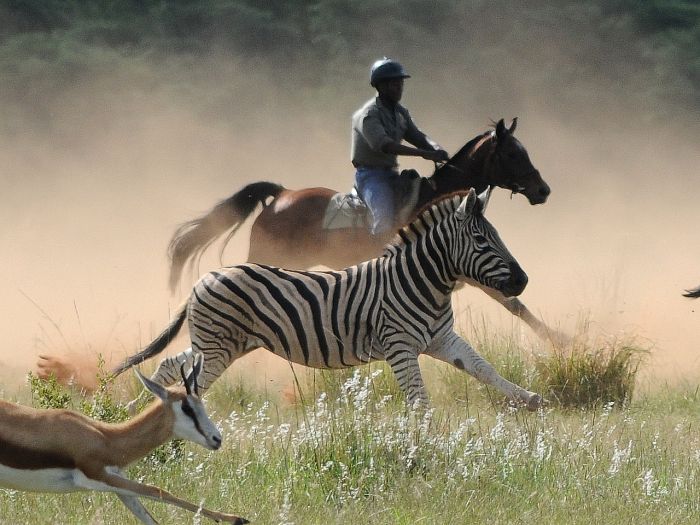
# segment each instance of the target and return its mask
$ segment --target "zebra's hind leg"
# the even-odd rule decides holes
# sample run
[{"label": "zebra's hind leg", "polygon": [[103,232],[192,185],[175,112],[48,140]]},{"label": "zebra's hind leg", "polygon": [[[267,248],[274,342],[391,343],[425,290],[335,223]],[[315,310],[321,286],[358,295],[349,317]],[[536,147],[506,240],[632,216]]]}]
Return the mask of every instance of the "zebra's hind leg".
[{"label": "zebra's hind leg", "polygon": [[422,377],[418,361],[418,357],[412,348],[401,345],[393,345],[386,354],[386,360],[393,372],[401,389],[405,393],[407,402],[409,407],[419,409],[428,407],[429,403],[428,397]]},{"label": "zebra's hind leg", "polygon": [[[169,386],[181,380],[181,374],[180,370],[183,363],[185,364],[185,372],[188,373],[192,368],[194,361],[194,354],[191,347],[184,351],[161,360],[156,370],[151,377],[152,380],[164,386]],[[140,402],[147,394],[147,390],[142,390],[136,398],[127,403],[126,407],[130,415],[135,415],[137,407]]]},{"label": "zebra's hind leg", "polygon": [[433,342],[427,350],[426,354],[446,362],[468,373],[483,383],[493,386],[502,392],[513,402],[519,405],[523,404],[531,411],[536,411],[543,403],[543,398],[538,394],[527,390],[505,379],[480,355],[473,349],[471,345],[458,336],[454,331],[446,336]]}]

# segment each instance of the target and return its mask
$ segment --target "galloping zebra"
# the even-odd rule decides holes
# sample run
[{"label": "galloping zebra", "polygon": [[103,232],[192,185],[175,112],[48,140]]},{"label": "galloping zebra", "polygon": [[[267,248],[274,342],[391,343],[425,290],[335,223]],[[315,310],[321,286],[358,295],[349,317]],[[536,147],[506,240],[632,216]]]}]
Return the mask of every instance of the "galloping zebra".
[{"label": "galloping zebra", "polygon": [[526,286],[527,277],[482,213],[488,195],[478,197],[472,189],[467,195],[453,195],[430,206],[410,224],[403,228],[381,257],[338,271],[294,271],[250,263],[225,268],[208,273],[194,287],[191,297],[165,331],[141,352],[129,358],[115,370],[116,374],[162,351],[188,318],[192,348],[162,361],[152,378],[163,384],[172,384],[179,376],[179,366],[198,352],[204,356],[204,373],[199,377],[200,388],[205,391],[234,360],[260,346],[292,362],[318,368],[346,368],[382,359],[388,362],[410,405],[427,404],[427,397],[418,363],[418,355],[423,353],[449,363],[502,391],[508,398],[533,410],[540,406],[543,398],[506,380],[465,341],[454,332],[451,294],[458,280],[471,279],[511,296],[520,294]]},{"label": "galloping zebra", "polygon": [[692,298],[696,298],[700,297],[700,286],[694,287],[696,288],[686,290],[683,294],[686,297]]}]

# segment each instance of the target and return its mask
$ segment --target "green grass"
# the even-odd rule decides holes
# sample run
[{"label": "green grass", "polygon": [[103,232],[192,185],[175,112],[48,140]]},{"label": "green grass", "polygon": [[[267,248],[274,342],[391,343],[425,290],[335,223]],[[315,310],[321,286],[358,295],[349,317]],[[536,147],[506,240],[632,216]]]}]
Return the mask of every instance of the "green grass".
[{"label": "green grass", "polygon": [[[214,453],[187,443],[169,459],[150,457],[130,467],[129,475],[215,509],[237,513],[258,524],[414,523],[574,523],[697,523],[700,519],[700,444],[697,388],[694,384],[664,386],[626,399],[623,406],[600,403],[561,407],[554,402],[536,414],[508,407],[499,395],[456,370],[426,359],[422,362],[434,409],[421,416],[407,412],[389,370],[382,364],[350,371],[309,373],[298,376],[302,394],[296,402],[271,396],[226,378],[216,383],[208,397],[209,408],[222,429],[225,446]],[[91,493],[64,495],[28,494],[0,489],[0,523],[136,523],[113,495]],[[525,352],[509,339],[496,337],[482,348],[498,369],[535,385],[541,384],[537,362],[539,353]],[[161,523],[205,523],[209,521],[157,502],[144,502]],[[618,349],[625,345],[584,345],[583,350]]]}]

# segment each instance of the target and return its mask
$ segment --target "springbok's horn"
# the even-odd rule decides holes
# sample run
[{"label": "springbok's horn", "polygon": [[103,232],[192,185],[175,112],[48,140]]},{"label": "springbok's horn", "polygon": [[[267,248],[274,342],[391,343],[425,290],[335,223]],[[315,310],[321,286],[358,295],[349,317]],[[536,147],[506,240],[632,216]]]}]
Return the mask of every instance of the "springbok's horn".
[{"label": "springbok's horn", "polygon": [[198,383],[198,378],[202,370],[203,364],[203,359],[200,354],[196,354],[194,363],[191,378],[192,376],[192,381],[194,388],[195,395],[199,396]]},{"label": "springbok's horn", "polygon": [[190,377],[187,377],[185,371],[185,364],[184,361],[181,365],[180,370],[181,375],[186,391],[188,395],[191,395],[192,393],[190,381]]}]

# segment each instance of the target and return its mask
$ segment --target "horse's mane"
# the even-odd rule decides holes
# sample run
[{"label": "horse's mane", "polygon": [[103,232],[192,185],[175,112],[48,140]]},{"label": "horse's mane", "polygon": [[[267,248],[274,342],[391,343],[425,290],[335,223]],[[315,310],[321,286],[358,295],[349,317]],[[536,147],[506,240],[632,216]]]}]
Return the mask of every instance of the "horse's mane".
[{"label": "horse's mane", "polygon": [[486,138],[492,136],[492,131],[487,131],[479,135],[478,135],[469,141],[453,155],[450,158],[447,163],[439,167],[434,171],[433,176],[437,174],[441,169],[447,166],[449,170],[449,167],[452,160],[460,157],[465,154],[468,154],[475,150],[478,144],[482,142]]},{"label": "horse's mane", "polygon": [[419,235],[445,218],[453,213],[461,203],[465,196],[469,195],[469,191],[457,191],[446,195],[442,196],[433,200],[421,208],[414,220],[399,229],[397,233],[392,240],[387,246],[384,253],[386,255],[390,252],[392,247],[397,247],[405,245],[415,240]]}]

